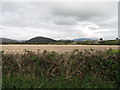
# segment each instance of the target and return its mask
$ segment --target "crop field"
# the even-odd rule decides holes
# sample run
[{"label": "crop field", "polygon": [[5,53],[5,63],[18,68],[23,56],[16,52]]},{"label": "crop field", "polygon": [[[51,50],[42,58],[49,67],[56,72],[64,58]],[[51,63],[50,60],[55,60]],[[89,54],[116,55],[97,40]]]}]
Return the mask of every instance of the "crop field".
[{"label": "crop field", "polygon": [[[119,54],[120,50],[118,50],[118,46],[100,45],[99,46],[95,45],[2,45],[1,52],[0,52],[2,56],[2,88],[118,88],[120,84],[120,69],[119,65],[120,63],[120,59],[119,61],[120,56]],[[61,52],[66,52],[64,53],[59,53]]]},{"label": "crop field", "polygon": [[92,48],[92,49],[99,50],[107,50],[111,48],[112,49],[118,49],[118,45],[1,45],[0,47],[2,47],[1,50],[4,50],[5,53],[24,53],[24,51],[29,50],[30,50],[37,53],[37,52],[41,52],[45,50],[50,51],[54,51],[59,53],[64,52],[70,52],[76,49],[83,50],[88,50]]}]

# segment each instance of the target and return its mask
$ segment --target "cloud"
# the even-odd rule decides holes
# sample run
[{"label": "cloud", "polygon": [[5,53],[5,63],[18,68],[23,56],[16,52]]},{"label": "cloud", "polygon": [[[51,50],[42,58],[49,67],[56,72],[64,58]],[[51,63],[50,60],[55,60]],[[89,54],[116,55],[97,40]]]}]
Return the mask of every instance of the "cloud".
[{"label": "cloud", "polygon": [[109,3],[111,2],[107,3],[104,2],[100,3],[94,3],[90,2],[92,3],[68,3],[67,5],[65,4],[61,5],[60,3],[61,7],[56,8],[55,6],[54,15],[55,15],[59,17],[62,16],[66,18],[70,17],[74,17],[76,19],[81,22],[84,21],[88,21],[93,22],[99,24],[103,23],[104,25],[104,23],[109,25],[110,24],[112,23],[113,24],[113,22],[116,22],[114,25],[117,23],[118,16],[117,12],[118,8],[117,3]]},{"label": "cloud", "polygon": [[[3,2],[2,9],[2,16],[3,16],[2,20],[2,24],[0,24],[4,30],[3,37],[22,40],[24,39],[28,39],[32,37],[39,36],[43,36],[52,38],[57,39],[71,39],[84,37],[91,38],[98,38],[102,37],[106,39],[113,39],[117,37],[118,29],[117,30],[118,22],[118,11],[117,2],[105,2],[101,3],[89,2],[91,3],[85,2],[86,3],[80,2],[18,2]],[[112,32],[113,34],[110,33]]]}]

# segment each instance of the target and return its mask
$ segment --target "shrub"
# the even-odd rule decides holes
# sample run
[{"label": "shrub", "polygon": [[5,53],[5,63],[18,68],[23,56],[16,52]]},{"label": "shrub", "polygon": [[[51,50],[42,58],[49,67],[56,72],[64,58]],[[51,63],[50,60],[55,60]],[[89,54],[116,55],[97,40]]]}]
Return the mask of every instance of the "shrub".
[{"label": "shrub", "polygon": [[[106,87],[118,87],[120,83],[120,69],[119,65],[120,61],[119,62],[119,57],[118,53],[114,52],[110,52],[113,50],[108,50],[104,52],[102,51],[97,51],[92,49],[88,50],[81,51],[77,49],[69,53],[64,53],[60,54],[53,51],[51,52],[47,52],[46,50],[41,53],[39,53],[37,54],[31,51],[25,51],[25,53],[23,54],[8,54],[2,53],[3,59],[2,65],[3,63],[3,88],[14,87],[18,88],[29,87],[37,87],[35,88],[42,87],[57,87],[61,88],[62,87],[66,88],[75,87],[85,87],[89,88]],[[25,79],[20,79],[20,78],[24,78]],[[29,83],[29,82],[31,82],[30,86]],[[57,83],[52,83],[55,82]]]}]

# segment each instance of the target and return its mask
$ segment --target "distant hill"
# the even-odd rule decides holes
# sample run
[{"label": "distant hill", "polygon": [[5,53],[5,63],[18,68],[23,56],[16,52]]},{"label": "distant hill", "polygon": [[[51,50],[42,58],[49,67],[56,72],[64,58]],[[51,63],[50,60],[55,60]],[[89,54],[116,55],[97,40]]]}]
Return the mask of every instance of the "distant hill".
[{"label": "distant hill", "polygon": [[73,39],[73,41],[94,41],[98,39],[90,38],[79,38],[77,39]]},{"label": "distant hill", "polygon": [[50,38],[42,37],[36,37],[31,39],[25,42],[29,43],[47,43],[56,42],[56,40]]},{"label": "distant hill", "polygon": [[11,39],[5,38],[0,38],[0,43],[14,43],[19,41]]},{"label": "distant hill", "polygon": [[56,40],[59,42],[72,42],[72,40]]}]

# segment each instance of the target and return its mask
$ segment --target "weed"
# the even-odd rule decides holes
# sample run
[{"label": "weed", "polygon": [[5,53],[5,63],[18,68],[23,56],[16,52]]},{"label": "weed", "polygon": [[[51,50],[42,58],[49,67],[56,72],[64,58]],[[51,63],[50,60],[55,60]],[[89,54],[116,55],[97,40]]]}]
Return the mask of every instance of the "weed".
[{"label": "weed", "polygon": [[2,53],[2,57],[3,61],[2,60],[3,67],[2,72],[3,70],[3,88],[110,88],[114,88],[119,86],[120,84],[120,62],[118,58],[120,57],[116,52],[111,49],[104,52],[98,51],[93,50],[93,49],[81,51],[77,49],[69,53],[64,53],[60,54],[53,51],[51,52],[46,51],[46,50],[41,53],[37,53],[37,54],[31,51],[27,50],[26,49],[24,54],[8,54]]}]

